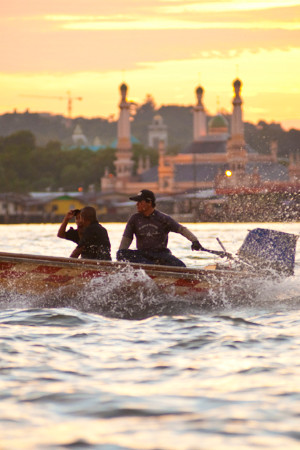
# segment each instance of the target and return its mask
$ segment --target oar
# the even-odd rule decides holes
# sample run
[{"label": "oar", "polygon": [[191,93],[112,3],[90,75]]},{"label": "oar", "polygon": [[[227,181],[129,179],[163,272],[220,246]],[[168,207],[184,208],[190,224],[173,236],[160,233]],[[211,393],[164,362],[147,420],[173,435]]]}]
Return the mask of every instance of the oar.
[{"label": "oar", "polygon": [[218,237],[216,239],[219,244],[224,252],[226,252],[226,249],[223,244]]},{"label": "oar", "polygon": [[[204,248],[200,243],[201,248],[197,249],[199,251],[204,251],[209,253],[214,254],[222,258],[226,257],[233,260],[234,258],[231,254],[227,252],[224,246],[218,237],[217,240],[223,250],[224,251],[211,250]],[[195,250],[193,247],[192,245],[192,249]]]},{"label": "oar", "polygon": [[206,249],[202,247],[201,250],[209,253],[214,254],[222,258],[227,257],[229,259],[234,259],[234,257],[229,253],[225,251],[221,251],[213,250]]}]

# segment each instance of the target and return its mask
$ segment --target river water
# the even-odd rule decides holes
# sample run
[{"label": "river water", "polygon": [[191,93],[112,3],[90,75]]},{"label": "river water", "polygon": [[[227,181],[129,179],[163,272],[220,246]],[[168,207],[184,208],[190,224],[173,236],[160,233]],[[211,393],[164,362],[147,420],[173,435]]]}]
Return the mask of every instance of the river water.
[{"label": "river water", "polygon": [[[199,449],[300,448],[300,248],[298,243],[295,276],[276,284],[267,282],[257,297],[237,304],[227,298],[218,309],[193,310],[181,308],[179,312],[154,312],[141,320],[134,320],[91,312],[74,306],[61,308],[45,308],[27,298],[23,305],[12,299],[3,299],[0,314],[0,450],[31,449]],[[1,225],[2,251],[22,253],[69,256],[75,244],[56,238],[58,225]],[[205,248],[220,249],[215,238],[220,238],[228,251],[235,253],[249,230],[259,226],[299,234],[300,223],[252,224],[188,224]],[[211,254],[191,252],[189,242],[179,235],[171,234],[169,242],[171,250],[189,266],[202,267],[216,260]],[[114,258],[125,224],[107,224]],[[139,298],[139,302],[149,301],[146,289]],[[90,301],[91,291],[87,290],[85,304]],[[98,301],[104,300],[100,291]]]}]

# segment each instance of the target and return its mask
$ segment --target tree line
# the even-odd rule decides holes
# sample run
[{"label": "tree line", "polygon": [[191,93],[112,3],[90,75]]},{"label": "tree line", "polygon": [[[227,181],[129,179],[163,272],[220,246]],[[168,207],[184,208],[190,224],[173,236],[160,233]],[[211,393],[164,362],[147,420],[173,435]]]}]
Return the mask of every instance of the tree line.
[{"label": "tree line", "polygon": [[[82,148],[66,149],[59,142],[51,141],[44,146],[37,146],[34,134],[29,131],[20,131],[9,136],[0,138],[0,192],[10,192],[27,193],[33,191],[55,191],[59,189],[67,191],[74,191],[81,187],[85,192],[92,184],[98,191],[100,187],[100,179],[107,167],[111,173],[115,172],[114,163],[116,149],[108,147],[97,151]],[[156,150],[146,149],[141,145],[135,145],[133,149],[133,158],[135,162],[135,171],[140,157],[145,157],[149,154],[151,165],[157,164],[158,159]]]}]

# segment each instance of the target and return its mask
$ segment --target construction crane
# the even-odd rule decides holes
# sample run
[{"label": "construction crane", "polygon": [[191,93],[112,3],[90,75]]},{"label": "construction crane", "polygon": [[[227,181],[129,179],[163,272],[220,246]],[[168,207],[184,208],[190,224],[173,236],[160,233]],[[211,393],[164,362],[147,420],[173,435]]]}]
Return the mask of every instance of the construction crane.
[{"label": "construction crane", "polygon": [[77,100],[81,101],[84,99],[81,97],[72,97],[70,91],[67,91],[67,96],[52,96],[32,95],[21,95],[22,97],[39,98],[45,98],[63,100],[67,100],[67,104],[68,118],[71,119],[72,115],[73,100]]}]

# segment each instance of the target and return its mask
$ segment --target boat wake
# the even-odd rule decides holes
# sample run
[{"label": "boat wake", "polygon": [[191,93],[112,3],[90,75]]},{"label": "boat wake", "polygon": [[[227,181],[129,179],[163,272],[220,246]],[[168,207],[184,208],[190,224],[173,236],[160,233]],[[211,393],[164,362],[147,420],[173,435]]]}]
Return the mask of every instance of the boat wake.
[{"label": "boat wake", "polygon": [[285,278],[280,279],[275,282],[270,280],[265,280],[263,287],[253,299],[252,306],[257,306],[262,305],[267,308],[294,309],[299,309],[300,305],[300,278],[295,276],[291,277]]},{"label": "boat wake", "polygon": [[99,314],[110,318],[129,319],[139,320],[156,315],[167,315],[196,314],[207,312],[233,309],[241,307],[258,307],[269,308],[275,306],[290,308],[298,308],[300,304],[300,279],[292,276],[278,281],[245,279],[236,280],[229,285],[224,285],[218,292],[208,291],[207,295],[200,301],[196,293],[186,296],[176,295],[173,286],[169,286],[162,292],[159,287],[142,269],[134,270],[129,266],[116,273],[111,273],[104,277],[95,278],[86,282],[84,286],[70,293],[70,289],[62,287],[54,292],[45,291],[41,294],[23,294],[16,290],[1,288],[0,293],[0,309],[25,308],[70,308],[84,312]]}]

